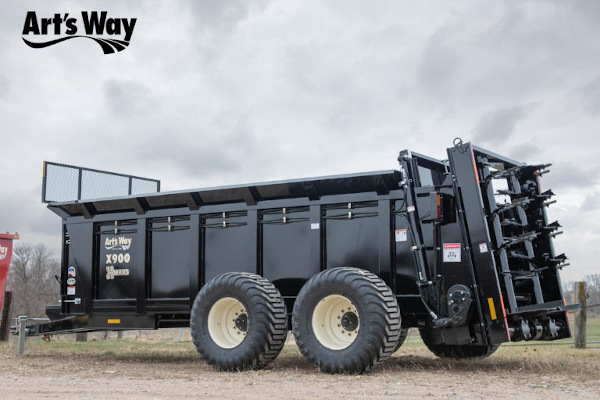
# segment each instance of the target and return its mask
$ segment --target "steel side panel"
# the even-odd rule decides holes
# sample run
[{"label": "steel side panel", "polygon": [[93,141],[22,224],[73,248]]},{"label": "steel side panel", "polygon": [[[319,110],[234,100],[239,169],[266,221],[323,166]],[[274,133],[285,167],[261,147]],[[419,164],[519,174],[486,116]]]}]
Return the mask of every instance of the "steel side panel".
[{"label": "steel side panel", "polygon": [[[366,269],[380,276],[379,253],[379,238],[378,219],[376,215],[370,217],[357,218],[327,219],[324,221],[325,229],[325,246],[326,262],[327,268],[346,267],[352,267]],[[329,209],[325,211],[325,217],[331,217],[351,212],[347,210]],[[367,210],[377,212],[377,207],[371,207]]]},{"label": "steel side panel", "polygon": [[150,290],[149,289],[148,298],[190,298],[190,282],[186,279],[190,277],[190,271],[198,268],[191,265],[194,258],[194,252],[192,246],[194,242],[193,237],[195,232],[190,229],[185,230],[167,231],[160,231],[150,232],[149,237],[151,239],[150,266],[150,274],[148,278]]},{"label": "steel side panel", "polygon": [[[61,275],[61,288],[62,310],[63,314],[84,314],[92,312],[93,296],[93,278],[94,274],[93,265],[93,249],[94,239],[93,224],[89,222],[84,224],[64,224],[65,235],[63,238],[66,256],[63,260]],[[67,286],[75,286],[75,294],[67,294]],[[75,279],[75,285],[68,285],[67,282],[70,277]],[[74,269],[74,276],[70,276],[68,270],[69,266]],[[73,303],[77,299],[81,299],[81,303],[77,304]]]},{"label": "steel side panel", "polygon": [[[65,304],[63,314],[147,315],[160,314],[187,314],[196,295],[203,285],[218,274],[235,271],[259,273],[272,280],[286,298],[289,306],[306,281],[323,269],[339,266],[355,266],[370,270],[378,274],[399,294],[395,287],[397,261],[395,257],[394,230],[396,223],[391,210],[393,203],[404,195],[400,189],[383,195],[370,192],[325,196],[315,202],[305,198],[263,201],[252,207],[242,203],[201,206],[196,210],[177,208],[148,211],[144,216],[129,212],[99,215],[89,219],[80,216],[66,217],[65,228],[70,234],[71,245],[64,247],[69,259],[63,267],[63,280],[69,265],[76,265],[78,277],[77,297],[82,296],[82,305]],[[305,211],[295,216],[305,220],[287,225],[261,225],[261,215],[269,208],[304,207]],[[151,232],[154,219],[169,216],[189,216],[189,229],[175,232]],[[414,275],[408,271],[415,268],[413,257],[406,257],[402,267],[407,269],[400,286],[415,288]],[[115,220],[132,222],[127,228],[136,231],[126,234],[110,232]],[[120,236],[132,240],[129,250],[111,250],[110,245],[114,238],[118,244]],[[107,269],[110,265],[117,269],[129,269],[129,275],[107,279]],[[415,315],[422,312],[419,302],[408,302],[403,312]],[[131,257],[128,262],[107,261],[113,254]],[[362,204],[360,208],[347,210],[347,203]],[[332,218],[350,212],[354,213],[351,218]],[[93,229],[101,224],[105,233],[100,234]],[[223,212],[227,214],[226,218],[220,217]]]},{"label": "steel side panel", "polygon": [[[96,226],[97,244],[98,248],[96,260],[97,274],[97,294],[98,304],[110,304],[112,300],[116,300],[116,304],[128,304],[123,300],[130,300],[135,306],[139,301],[138,294],[140,290],[140,283],[145,281],[145,224],[145,220],[125,220],[118,223],[129,222],[133,224],[113,228],[114,225],[104,224]],[[117,233],[112,230],[117,228]]]},{"label": "steel side panel", "polygon": [[[208,282],[215,277],[223,273],[232,271],[241,272],[249,272],[256,273],[257,268],[255,256],[256,252],[255,248],[256,244],[256,223],[252,224],[249,220],[249,215],[221,219],[217,218],[204,221],[203,236],[204,241],[203,246],[202,256],[204,264],[204,283]],[[217,226],[224,221],[226,226]],[[215,224],[215,226],[208,226]]]},{"label": "steel side panel", "polygon": [[[320,271],[319,264],[311,265],[311,258],[310,244],[311,224],[309,218],[309,210],[304,212],[287,215],[281,214],[274,216],[269,215],[268,220],[265,215],[263,218],[272,223],[262,223],[261,228],[261,261],[263,276],[272,282],[278,289],[283,296],[296,296],[305,282]],[[306,218],[306,220],[288,223],[278,222],[277,220],[283,221],[284,216],[291,218]]]}]

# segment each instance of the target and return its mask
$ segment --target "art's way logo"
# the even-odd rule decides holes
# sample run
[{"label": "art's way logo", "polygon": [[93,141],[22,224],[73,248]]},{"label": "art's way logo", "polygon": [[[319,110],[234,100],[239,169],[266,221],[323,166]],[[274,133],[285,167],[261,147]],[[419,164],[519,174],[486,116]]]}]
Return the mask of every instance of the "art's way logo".
[{"label": "art's way logo", "polygon": [[[106,11],[99,12],[95,11],[87,12],[82,10],[81,15],[82,26],[78,25],[78,20],[67,13],[63,14],[56,13],[52,18],[38,18],[36,11],[28,11],[25,20],[23,31],[23,41],[32,48],[44,48],[73,38],[85,38],[93,40],[100,45],[105,55],[123,51],[129,44],[138,18],[109,18]],[[39,41],[37,37],[47,39],[49,35],[67,35],[49,40]],[[82,27],[86,35],[77,35]],[[109,36],[109,38],[99,36]]]}]

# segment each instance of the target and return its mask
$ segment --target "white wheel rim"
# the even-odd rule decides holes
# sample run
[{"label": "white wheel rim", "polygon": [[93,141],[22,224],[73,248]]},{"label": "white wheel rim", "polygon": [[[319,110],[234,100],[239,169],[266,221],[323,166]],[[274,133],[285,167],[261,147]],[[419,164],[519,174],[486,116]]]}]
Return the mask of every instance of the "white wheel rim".
[{"label": "white wheel rim", "polygon": [[[230,349],[239,345],[245,339],[249,322],[246,310],[242,303],[235,298],[228,297],[218,300],[211,308],[208,315],[208,331],[211,338],[218,346],[226,349]],[[245,319],[246,323],[245,330],[243,324],[239,324]]]},{"label": "white wheel rim", "polygon": [[318,303],[313,312],[312,321],[312,326],[316,339],[325,347],[332,350],[341,350],[346,348],[352,344],[356,339],[360,328],[360,322],[359,315],[355,307],[350,300],[343,296],[339,295],[331,295],[324,298]]}]

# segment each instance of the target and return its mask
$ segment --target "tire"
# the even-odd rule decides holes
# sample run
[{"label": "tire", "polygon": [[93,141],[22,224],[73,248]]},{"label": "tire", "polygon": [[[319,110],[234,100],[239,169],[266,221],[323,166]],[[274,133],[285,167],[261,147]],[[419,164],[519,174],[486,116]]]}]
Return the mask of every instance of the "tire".
[{"label": "tire", "polygon": [[423,341],[427,347],[432,353],[441,358],[463,359],[478,358],[484,358],[489,356],[495,352],[499,347],[501,345],[490,345],[486,346],[480,345],[457,345],[437,344],[433,344],[430,338],[429,329],[425,328],[419,328],[420,334]]},{"label": "tire", "polygon": [[310,279],[301,290],[296,300],[293,311],[293,330],[299,350],[310,362],[324,372],[333,373],[361,373],[384,363],[395,350],[401,332],[401,320],[399,306],[393,293],[383,280],[368,271],[354,268],[337,268],[324,271]]},{"label": "tire", "polygon": [[200,356],[209,364],[220,370],[231,371],[241,371],[251,369],[259,369],[267,365],[277,357],[284,345],[287,336],[288,324],[286,306],[279,292],[271,282],[260,276],[248,273],[225,273],[214,278],[201,289],[195,300],[191,311],[190,324],[192,340]]},{"label": "tire", "polygon": [[398,342],[395,348],[394,353],[402,346],[409,334],[409,328],[402,328],[400,332],[400,334]]}]

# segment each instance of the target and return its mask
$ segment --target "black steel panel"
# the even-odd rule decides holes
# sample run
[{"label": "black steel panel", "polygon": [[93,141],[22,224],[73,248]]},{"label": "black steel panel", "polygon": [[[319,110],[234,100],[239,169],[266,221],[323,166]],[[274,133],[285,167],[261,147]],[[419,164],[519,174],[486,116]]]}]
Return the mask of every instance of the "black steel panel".
[{"label": "black steel panel", "polygon": [[191,309],[196,296],[199,291],[202,277],[201,268],[201,260],[200,256],[201,248],[201,219],[199,214],[192,214],[190,217],[190,248],[192,253],[190,259],[189,300],[188,310]]},{"label": "black steel panel", "polygon": [[207,282],[216,276],[228,271],[247,272],[257,273],[256,258],[252,256],[256,254],[256,242],[247,239],[255,234],[257,228],[256,225],[249,225],[246,211],[226,214],[224,219],[220,214],[203,217],[203,235],[202,256],[204,268],[203,284]]},{"label": "black steel panel", "polygon": [[148,224],[150,248],[150,281],[149,298],[190,298],[190,285],[188,279],[190,275],[190,270],[198,267],[191,265],[194,258],[193,239],[189,216],[174,216],[151,219]]},{"label": "black steel panel", "polygon": [[[91,312],[92,300],[93,254],[94,233],[92,223],[78,224],[72,224],[66,223],[64,226],[65,233],[64,240],[64,253],[67,257],[62,259],[61,283],[62,312],[65,314],[82,314]],[[75,285],[69,285],[69,278],[75,279]],[[74,292],[69,291],[68,287],[74,287]],[[79,299],[80,303],[76,304],[74,299]],[[74,272],[70,272],[68,268],[72,268]]]},{"label": "black steel panel", "polygon": [[140,257],[139,247],[145,244],[139,242],[137,220],[127,220],[125,221],[118,221],[114,224],[97,224],[96,231],[98,249],[96,261],[97,265],[97,290],[96,299],[131,299],[135,302],[138,290],[137,282],[145,280],[143,272],[139,270],[138,265],[144,265],[144,259]]},{"label": "black steel panel", "polygon": [[[395,281],[396,293],[401,296],[408,295],[419,295],[419,303],[421,300],[418,287],[416,283],[418,279],[418,272],[415,266],[415,256],[413,248],[415,244],[413,237],[414,234],[410,228],[404,199],[394,201],[394,239],[395,255],[394,259],[396,275]],[[401,311],[406,311],[401,308]]]},{"label": "black steel panel", "polygon": [[319,272],[319,265],[311,265],[310,252],[310,238],[311,228],[308,206],[295,209],[286,209],[285,215],[282,209],[266,210],[262,212],[261,219],[262,268],[263,276],[271,281],[280,291],[283,296],[295,296],[308,279]]},{"label": "black steel panel", "polygon": [[392,272],[393,253],[392,244],[393,224],[391,210],[391,202],[388,198],[384,200],[379,200],[377,205],[378,209],[378,226],[377,228],[378,232],[379,266],[379,275],[390,287],[394,292],[395,288],[394,275]]},{"label": "black steel panel", "polygon": [[324,222],[326,250],[326,262],[327,268],[332,268],[344,266],[362,268],[380,274],[379,255],[379,233],[377,204],[352,203],[349,209],[348,203],[330,206],[324,210]]}]

